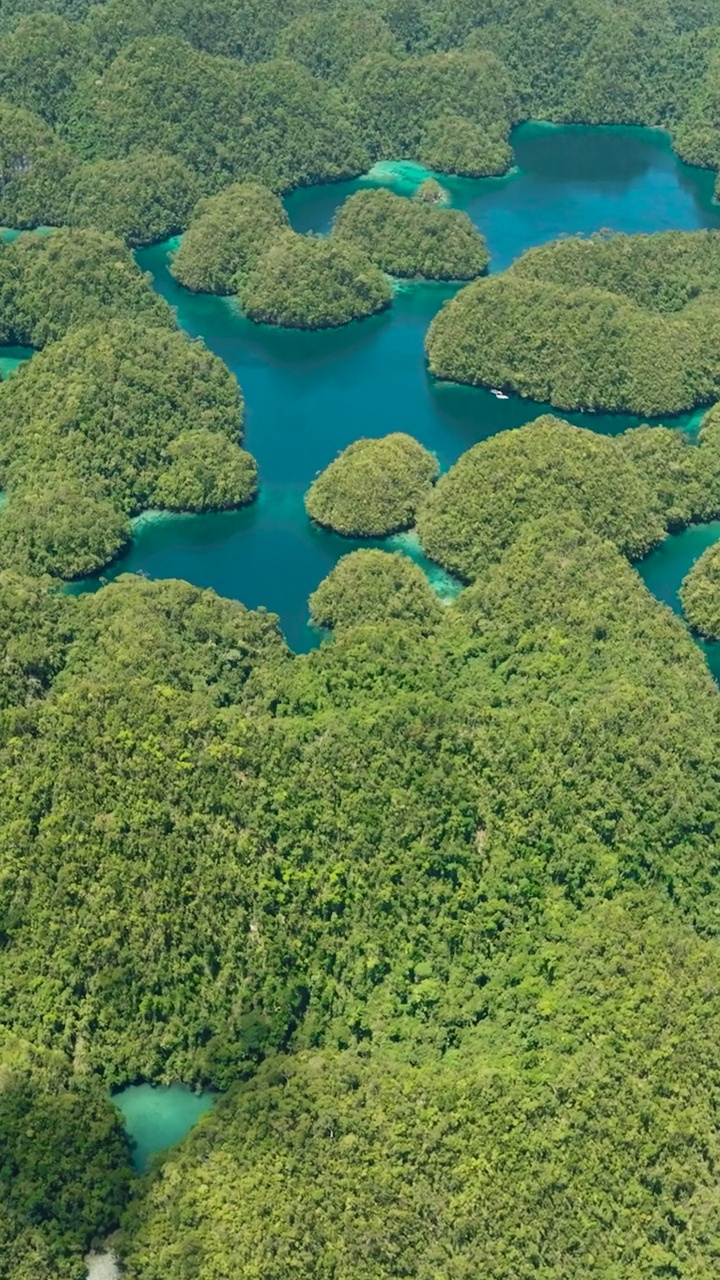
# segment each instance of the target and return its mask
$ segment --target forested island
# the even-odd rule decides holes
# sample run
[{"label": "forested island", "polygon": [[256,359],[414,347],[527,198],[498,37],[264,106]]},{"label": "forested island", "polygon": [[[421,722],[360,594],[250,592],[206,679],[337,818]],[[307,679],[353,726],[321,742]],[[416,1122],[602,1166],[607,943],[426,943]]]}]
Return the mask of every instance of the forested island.
[{"label": "forested island", "polygon": [[346,536],[357,537],[383,537],[413,525],[417,510],[430,491],[439,469],[437,459],[409,435],[398,432],[379,439],[361,439],[347,447],[314,481],[305,498],[307,514],[320,525]]},{"label": "forested island", "polygon": [[720,394],[720,232],[671,232],[649,236],[599,235],[589,239],[569,238],[530,250],[503,274],[470,286],[457,295],[434,320],[427,337],[428,365],[437,376],[463,382],[503,387],[563,409],[600,409],[658,416],[709,403]]},{"label": "forested island", "polygon": [[451,280],[471,279],[485,272],[489,259],[485,242],[467,214],[460,211],[435,207],[438,201],[409,201],[383,188],[357,192],[344,203],[334,220],[333,235],[335,239],[348,240],[363,248],[384,271],[399,277]]},{"label": "forested island", "polygon": [[[297,1280],[658,1280],[715,1280],[717,1271],[720,901],[720,696],[687,624],[650,596],[633,565],[675,530],[720,516],[720,410],[711,407],[695,440],[666,424],[600,434],[549,414],[485,440],[475,420],[444,475],[408,411],[378,440],[374,421],[333,459],[335,437],[292,496],[322,562],[307,610],[328,636],[309,654],[292,653],[273,614],[184,581],[125,574],[96,590],[71,593],[65,583],[111,564],[143,511],[221,512],[251,502],[264,475],[243,445],[245,394],[222,359],[183,331],[132,251],[182,233],[171,267],[185,294],[225,294],[259,325],[330,330],[389,307],[392,272],[415,279],[472,278],[435,320],[427,343],[431,372],[572,406],[666,413],[720,397],[720,238],[715,232],[591,237],[543,245],[488,279],[485,242],[431,177],[416,201],[367,190],[349,200],[327,238],[292,231],[281,197],[296,187],[360,175],[379,159],[414,160],[439,174],[499,177],[512,167],[512,126],[527,119],[660,125],[686,160],[720,168],[720,8],[715,0],[458,2],[215,0],[0,0],[0,220],[25,233],[0,248],[0,343],[35,352],[0,387],[0,1280],[82,1280],[86,1250],[112,1248],[128,1280]],[[137,1081],[211,1086],[223,1095],[186,1138],[138,1179],[112,1090]],[[369,546],[333,560],[333,533],[367,539],[410,528],[426,555],[463,582],[448,605],[408,556]],[[711,547],[681,589],[688,622],[704,637],[720,634],[718,551]],[[364,341],[386,317],[340,332],[296,338]]]}]

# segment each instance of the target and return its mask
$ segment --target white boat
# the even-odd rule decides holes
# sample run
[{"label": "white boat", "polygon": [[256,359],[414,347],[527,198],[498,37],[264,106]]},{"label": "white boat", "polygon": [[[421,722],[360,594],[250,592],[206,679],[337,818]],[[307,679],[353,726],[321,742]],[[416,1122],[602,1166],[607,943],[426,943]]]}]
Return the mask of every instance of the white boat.
[{"label": "white boat", "polygon": [[491,393],[499,400],[506,400],[510,397],[499,389],[491,389]]}]

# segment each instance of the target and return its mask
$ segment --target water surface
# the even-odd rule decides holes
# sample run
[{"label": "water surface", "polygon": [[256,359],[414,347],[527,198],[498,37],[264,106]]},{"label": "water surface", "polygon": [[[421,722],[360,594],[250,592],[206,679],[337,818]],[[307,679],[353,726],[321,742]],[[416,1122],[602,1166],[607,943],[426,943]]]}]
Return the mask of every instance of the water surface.
[{"label": "water surface", "polygon": [[[682,607],[679,595],[681,583],[701,554],[720,539],[720,520],[691,526],[677,534],[671,535],[642,562],[636,567],[644,583],[656,598],[670,606],[677,614],[682,615]],[[710,669],[717,682],[720,683],[720,642],[706,642],[697,638],[697,642],[705,654]]]},{"label": "water surface", "polygon": [[[202,338],[236,375],[246,398],[246,444],[258,459],[262,496],[253,509],[144,523],[127,555],[103,576],[129,570],[158,576],[177,576],[278,613],[290,644],[302,651],[318,640],[307,625],[307,596],[340,557],[356,544],[313,529],[304,512],[303,495],[317,473],[354,439],[404,429],[435,453],[444,469],[474,443],[535,418],[550,407],[516,397],[501,401],[485,390],[435,382],[427,373],[422,342],[432,317],[458,286],[434,283],[402,286],[389,312],[333,331],[308,333],[251,324],[231,300],[188,293],[175,283],[167,267],[177,240],[138,252],[139,263],[152,273],[156,287],[176,309],[179,323],[192,336]],[[512,135],[518,167],[505,178],[470,180],[439,176],[455,207],[466,209],[488,240],[494,271],[505,267],[526,248],[563,234],[587,234],[602,228],[631,232],[720,227],[720,209],[713,202],[713,174],[684,165],[672,152],[666,135],[659,131],[626,127],[551,126],[523,125]],[[383,164],[356,181],[297,190],[285,202],[297,230],[327,233],[338,205],[353,191],[380,183],[410,195],[427,173],[419,165]],[[613,435],[641,422],[632,416],[572,414],[570,421]],[[685,429],[698,423],[696,413],[667,421]]]},{"label": "water surface", "polygon": [[127,1087],[113,1096],[113,1101],[122,1113],[126,1130],[133,1144],[133,1164],[138,1171],[144,1171],[153,1155],[179,1142],[207,1110],[213,1105],[216,1096],[212,1091],[194,1092],[186,1086],[178,1084],[165,1087],[141,1084]]}]

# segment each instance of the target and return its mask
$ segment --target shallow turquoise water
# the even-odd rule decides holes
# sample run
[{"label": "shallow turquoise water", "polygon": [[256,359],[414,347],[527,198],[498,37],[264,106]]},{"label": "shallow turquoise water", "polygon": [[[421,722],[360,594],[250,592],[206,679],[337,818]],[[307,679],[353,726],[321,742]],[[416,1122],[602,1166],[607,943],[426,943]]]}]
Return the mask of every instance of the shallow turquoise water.
[{"label": "shallow turquoise water", "polygon": [[127,1087],[113,1097],[113,1101],[123,1114],[126,1130],[133,1142],[133,1164],[138,1171],[145,1170],[151,1156],[179,1142],[206,1111],[213,1105],[216,1095],[208,1090],[198,1094],[180,1084],[163,1087],[141,1084]]},{"label": "shallow turquoise water", "polygon": [[[636,568],[648,588],[658,599],[667,604],[677,613],[682,615],[682,608],[679,596],[679,590],[682,582],[694,563],[705,550],[720,539],[720,520],[701,525],[691,526],[680,533],[669,537]],[[705,654],[710,668],[716,680],[720,684],[720,642],[707,643],[698,639],[698,643]]]},{"label": "shallow turquoise water", "polygon": [[[402,428],[435,452],[444,468],[475,442],[534,418],[548,407],[515,397],[499,402],[490,392],[433,381],[426,370],[422,341],[433,314],[454,291],[454,285],[426,284],[402,287],[390,312],[334,331],[307,333],[252,325],[230,300],[187,293],[167,272],[174,241],[139,252],[138,260],[177,311],[179,322],[192,336],[202,337],[236,374],[246,396],[246,443],[258,460],[263,496],[253,508],[243,511],[144,523],[127,555],[103,575],[109,579],[124,571],[180,577],[278,613],[289,642],[298,650],[308,650],[318,639],[307,625],[307,597],[340,556],[358,545],[311,528],[301,501],[315,474],[349,443],[363,435],[377,436]],[[467,209],[488,240],[494,269],[501,269],[528,247],[561,234],[588,233],[603,227],[631,232],[720,226],[720,209],[712,203],[713,175],[684,165],[673,155],[664,133],[636,128],[525,125],[513,135],[518,170],[503,179],[441,179],[455,206]],[[367,178],[294,192],[286,202],[296,229],[327,232],[336,208],[352,190],[381,181],[409,194],[425,174],[417,165],[382,165]],[[637,424],[639,419],[625,416],[574,414],[570,420],[611,435]],[[687,427],[698,419],[688,414],[675,423]]]}]

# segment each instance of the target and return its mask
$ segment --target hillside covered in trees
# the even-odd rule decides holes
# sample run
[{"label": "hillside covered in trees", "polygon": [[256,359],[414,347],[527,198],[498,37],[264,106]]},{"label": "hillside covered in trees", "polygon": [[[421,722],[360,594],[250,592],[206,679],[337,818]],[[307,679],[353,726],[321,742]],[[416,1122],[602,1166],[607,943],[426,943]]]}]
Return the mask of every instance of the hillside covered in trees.
[{"label": "hillside covered in trees", "polygon": [[509,131],[517,120],[641,123],[666,127],[685,160],[720,168],[718,97],[720,17],[715,0],[659,0],[650,7],[641,0],[571,0],[549,7],[538,0],[498,0],[485,4],[342,0],[253,4],[232,0],[207,0],[191,7],[182,0],[113,0],[98,6],[83,0],[2,0],[0,18],[0,218],[9,225],[67,222],[102,227],[142,243],[187,225],[190,202],[232,183],[258,179],[276,191],[362,172],[376,159],[412,158],[442,172],[474,174],[504,173],[512,162]]},{"label": "hillside covered in trees", "polygon": [[444,379],[506,388],[564,409],[601,409],[658,416],[712,402],[720,393],[720,232],[704,231],[632,236],[621,235],[563,239],[526,252],[505,273],[466,287],[433,320],[426,343],[431,372]]},{"label": "hillside covered in trees", "polygon": [[[716,0],[452,0],[107,0],[0,0],[0,222],[49,230],[0,245],[0,342],[36,351],[0,388],[0,1280],[82,1280],[84,1251],[110,1243],[130,1280],[659,1280],[716,1280],[718,1263],[720,862],[720,694],[686,624],[649,595],[633,565],[674,529],[720,516],[720,409],[707,413],[696,442],[664,426],[602,436],[549,415],[470,447],[444,475],[404,420],[381,440],[358,439],[319,474],[307,495],[307,526],[322,556],[333,531],[370,537],[413,525],[422,550],[464,586],[446,606],[410,558],[369,547],[340,558],[308,599],[311,620],[333,634],[308,655],[290,651],[274,615],[183,582],[123,574],[97,591],[70,595],[62,583],[108,564],[130,540],[132,517],[150,508],[204,512],[249,503],[259,484],[254,458],[242,448],[244,394],[223,361],[183,333],[131,250],[184,231],[171,268],[186,290],[234,295],[258,323],[328,328],[387,307],[392,289],[383,271],[442,277],[450,248],[472,277],[487,265],[483,242],[451,211],[372,194],[347,206],[327,239],[291,232],[280,196],[300,185],[358,175],[380,159],[413,159],[442,173],[504,175],[512,164],[512,126],[523,119],[660,124],[686,159],[720,168],[720,6]],[[474,281],[436,319],[429,361],[438,374],[544,396],[555,404],[667,410],[720,396],[719,236],[670,234],[543,245],[500,276]],[[137,1080],[213,1086],[224,1095],[180,1146],[138,1179],[110,1090]],[[717,551],[699,561],[682,588],[688,620],[702,634],[717,635]]]}]

